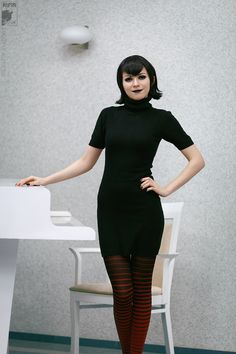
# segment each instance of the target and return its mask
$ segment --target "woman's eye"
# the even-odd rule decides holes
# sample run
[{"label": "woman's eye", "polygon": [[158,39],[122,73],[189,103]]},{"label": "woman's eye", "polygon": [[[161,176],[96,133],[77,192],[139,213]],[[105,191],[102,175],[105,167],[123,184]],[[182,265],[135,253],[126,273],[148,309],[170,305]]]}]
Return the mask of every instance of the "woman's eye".
[{"label": "woman's eye", "polygon": [[127,77],[126,79],[125,77],[125,81],[128,82],[132,81],[132,78],[131,77]]},{"label": "woman's eye", "polygon": [[144,75],[140,75],[139,78],[141,80],[143,80],[147,77]]}]

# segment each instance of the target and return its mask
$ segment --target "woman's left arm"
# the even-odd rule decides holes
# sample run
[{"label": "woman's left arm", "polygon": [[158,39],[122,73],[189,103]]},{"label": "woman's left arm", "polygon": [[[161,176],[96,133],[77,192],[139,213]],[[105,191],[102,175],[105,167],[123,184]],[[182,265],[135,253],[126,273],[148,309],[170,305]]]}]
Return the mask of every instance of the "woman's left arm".
[{"label": "woman's left arm", "polygon": [[205,163],[202,155],[196,146],[194,144],[189,147],[182,150],[181,151],[188,161],[188,163],[178,176],[164,187],[162,187],[151,178],[149,177],[145,177],[141,179],[141,188],[147,188],[147,191],[155,191],[159,195],[163,197],[168,196],[177,190],[185,184],[205,166]]}]

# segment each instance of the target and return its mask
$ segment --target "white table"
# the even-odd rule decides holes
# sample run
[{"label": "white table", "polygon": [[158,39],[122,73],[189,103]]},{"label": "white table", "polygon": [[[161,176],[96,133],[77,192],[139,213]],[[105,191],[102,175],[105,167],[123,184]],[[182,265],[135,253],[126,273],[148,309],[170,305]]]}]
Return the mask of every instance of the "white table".
[{"label": "white table", "polygon": [[92,228],[84,226],[68,212],[50,212],[50,191],[44,187],[31,187],[27,186],[21,187],[15,187],[17,180],[9,179],[0,179],[0,354],[6,354],[8,349],[8,340],[14,287],[18,244],[20,239],[51,240],[95,240],[95,232]]}]

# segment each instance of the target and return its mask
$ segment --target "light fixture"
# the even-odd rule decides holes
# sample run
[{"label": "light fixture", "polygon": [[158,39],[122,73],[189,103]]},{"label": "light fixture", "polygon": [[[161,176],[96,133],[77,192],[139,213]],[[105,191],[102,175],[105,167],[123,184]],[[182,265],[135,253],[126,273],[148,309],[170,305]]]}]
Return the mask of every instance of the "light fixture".
[{"label": "light fixture", "polygon": [[73,26],[65,28],[60,34],[60,38],[64,41],[64,43],[71,45],[78,45],[85,48],[88,48],[88,42],[91,40],[92,36],[88,28],[88,26]]}]

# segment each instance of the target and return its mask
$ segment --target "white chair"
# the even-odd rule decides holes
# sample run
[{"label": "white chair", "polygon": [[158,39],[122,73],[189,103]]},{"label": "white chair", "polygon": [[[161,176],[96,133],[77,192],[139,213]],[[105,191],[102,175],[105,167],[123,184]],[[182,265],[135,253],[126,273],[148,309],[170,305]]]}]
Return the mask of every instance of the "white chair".
[{"label": "white chair", "polygon": [[[166,351],[167,354],[174,354],[174,350],[170,312],[170,299],[172,279],[174,267],[175,259],[178,253],[176,253],[177,241],[180,225],[180,221],[183,205],[182,201],[177,203],[162,203],[165,220],[165,225],[160,250],[156,260],[153,274],[152,287],[152,314],[161,314],[163,327]],[[79,337],[80,335],[79,326],[80,309],[84,307],[80,303],[89,303],[92,305],[85,305],[84,308],[93,307],[107,307],[113,305],[112,288],[108,277],[106,283],[81,283],[82,269],[82,254],[89,253],[96,253],[100,252],[100,248],[69,248],[75,257],[75,283],[70,289],[70,301],[72,328],[71,349],[71,354],[79,354]]]}]

